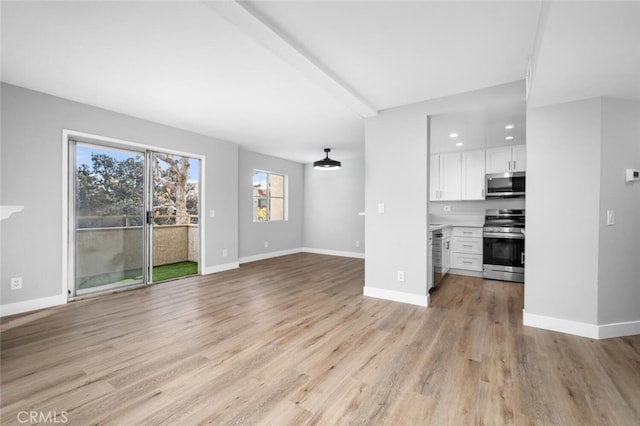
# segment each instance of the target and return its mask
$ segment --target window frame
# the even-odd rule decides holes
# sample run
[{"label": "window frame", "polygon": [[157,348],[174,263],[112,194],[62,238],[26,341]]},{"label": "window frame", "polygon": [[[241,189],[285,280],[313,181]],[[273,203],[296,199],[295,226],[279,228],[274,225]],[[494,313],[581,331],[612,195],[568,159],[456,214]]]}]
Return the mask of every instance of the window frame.
[{"label": "window frame", "polygon": [[[288,175],[281,173],[269,171],[261,169],[252,169],[252,221],[255,223],[284,222],[288,221]],[[267,189],[266,192],[266,204],[267,216],[266,220],[257,220],[255,200],[261,198],[255,196],[253,179],[256,173],[262,173],[266,174]],[[283,200],[283,219],[271,219],[271,190],[269,184],[271,175],[279,176],[283,178],[283,193],[282,197],[272,197],[274,198]]]}]

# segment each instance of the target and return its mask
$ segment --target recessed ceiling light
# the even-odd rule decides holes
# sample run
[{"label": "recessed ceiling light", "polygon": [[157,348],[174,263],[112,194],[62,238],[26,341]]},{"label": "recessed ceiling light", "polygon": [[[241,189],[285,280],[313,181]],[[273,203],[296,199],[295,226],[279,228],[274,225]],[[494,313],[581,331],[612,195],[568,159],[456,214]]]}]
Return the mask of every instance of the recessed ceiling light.
[{"label": "recessed ceiling light", "polygon": [[450,138],[454,138],[458,137],[458,134],[454,132],[455,133],[451,133],[449,136]]},{"label": "recessed ceiling light", "polygon": [[509,130],[514,128],[515,126],[513,124],[509,124],[505,126],[505,129]]},{"label": "recessed ceiling light", "polygon": [[458,142],[457,141],[456,146],[463,146],[463,142]]},{"label": "recessed ceiling light", "polygon": [[513,136],[507,136],[506,135],[505,140],[512,140],[513,138]]}]

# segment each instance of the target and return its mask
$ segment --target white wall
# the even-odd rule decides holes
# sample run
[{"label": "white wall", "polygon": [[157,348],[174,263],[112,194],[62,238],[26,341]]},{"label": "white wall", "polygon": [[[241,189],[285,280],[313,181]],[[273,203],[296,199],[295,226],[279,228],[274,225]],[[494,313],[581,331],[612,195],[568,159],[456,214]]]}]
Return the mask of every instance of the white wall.
[{"label": "white wall", "polygon": [[[303,240],[303,196],[304,176],[302,164],[240,149],[239,151],[238,178],[239,252],[240,262],[244,262],[269,257],[291,251],[298,251],[302,248]],[[254,169],[288,175],[287,197],[288,211],[288,221],[258,222],[253,222],[253,187],[252,178]],[[266,240],[268,247],[263,246]]]},{"label": "white wall", "polygon": [[[640,333],[640,214],[640,184],[625,184],[625,168],[640,168],[640,103],[607,98],[591,99],[530,109],[527,116],[528,164],[527,217],[525,304],[524,324],[598,338]],[[613,227],[606,224],[606,210],[616,210],[616,223]],[[571,190],[551,190],[565,185],[571,183]]]},{"label": "white wall", "polygon": [[365,245],[364,236],[365,217],[357,214],[364,211],[364,158],[342,160],[342,169],[335,171],[322,171],[314,170],[312,164],[304,165],[304,247],[310,251],[333,253],[363,258]]},{"label": "white wall", "polygon": [[525,313],[595,325],[597,319],[598,245],[600,182],[600,100],[589,100],[527,110],[527,196],[526,201],[527,217],[525,249],[526,257],[525,296]]},{"label": "white wall", "polygon": [[[204,271],[238,260],[238,194],[237,181],[238,145],[36,92],[3,83],[1,87],[2,128],[1,159],[1,205],[24,205],[24,211],[1,222],[1,257],[0,294],[2,306],[53,297],[66,301],[66,293],[62,294],[62,263],[63,239],[61,228],[63,221],[62,213],[63,157],[62,130],[68,129],[206,156],[206,192],[204,196],[207,210],[216,209],[216,218],[204,217],[206,238]],[[23,290],[10,291],[10,277],[23,276]],[[222,248],[227,248],[230,256],[222,258]]]},{"label": "white wall", "polygon": [[[440,114],[523,100],[525,85],[522,81],[495,87],[383,111],[377,116],[366,120],[365,137],[365,206],[366,216],[365,235],[366,241],[365,294],[425,305],[427,301],[427,248],[428,174],[427,115]],[[397,270],[405,271],[406,282],[397,281]],[[377,213],[379,203],[385,203],[385,213]]]},{"label": "white wall", "polygon": [[[602,103],[602,124],[600,193],[599,251],[598,274],[598,324],[605,324],[634,321],[640,321],[640,182],[626,183],[624,174],[626,168],[640,169],[640,102],[625,101],[617,99],[603,98]],[[616,214],[616,226],[606,226],[606,210],[614,210]]]}]

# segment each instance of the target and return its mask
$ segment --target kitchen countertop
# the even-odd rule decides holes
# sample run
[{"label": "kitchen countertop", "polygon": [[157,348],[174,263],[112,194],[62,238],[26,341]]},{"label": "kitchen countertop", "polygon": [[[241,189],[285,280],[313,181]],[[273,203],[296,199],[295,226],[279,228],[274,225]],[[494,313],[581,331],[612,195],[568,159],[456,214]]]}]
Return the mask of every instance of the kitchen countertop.
[{"label": "kitchen countertop", "polygon": [[429,224],[429,232],[431,232],[441,230],[448,227],[473,227],[482,228],[483,224],[481,223],[469,222],[462,222],[458,223],[443,223]]}]

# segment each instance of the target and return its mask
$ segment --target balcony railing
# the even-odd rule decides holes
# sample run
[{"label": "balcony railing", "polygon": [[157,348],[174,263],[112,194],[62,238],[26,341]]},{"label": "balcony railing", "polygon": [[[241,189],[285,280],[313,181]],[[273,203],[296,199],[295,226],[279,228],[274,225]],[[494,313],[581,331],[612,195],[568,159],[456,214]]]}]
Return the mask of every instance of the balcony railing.
[{"label": "balcony railing", "polygon": [[[94,216],[77,216],[77,229],[94,228],[131,227],[140,226],[144,224],[145,219],[143,215],[113,215],[111,216],[98,215]],[[171,225],[176,224],[178,218],[188,218],[188,224],[198,224],[199,220],[199,215],[158,215],[157,213],[154,217],[154,225]]]},{"label": "balcony railing", "polygon": [[[76,274],[80,277],[93,276],[107,273],[117,270],[131,270],[142,267],[143,254],[143,234],[142,219],[138,216],[83,216],[77,218],[78,222],[84,221],[92,226],[78,227],[76,231],[75,245],[76,259]],[[154,224],[153,229],[153,266],[163,265],[186,261],[198,262],[199,252],[199,233],[198,216],[188,215],[190,224],[175,224],[176,215],[160,215],[153,218],[156,219],[173,221],[173,224]],[[98,226],[101,219],[104,226]]]}]

